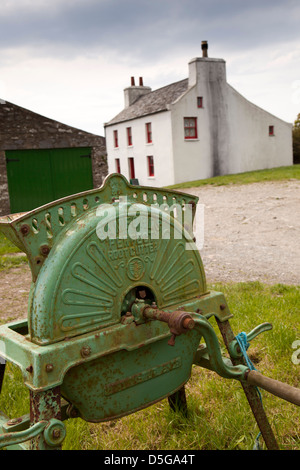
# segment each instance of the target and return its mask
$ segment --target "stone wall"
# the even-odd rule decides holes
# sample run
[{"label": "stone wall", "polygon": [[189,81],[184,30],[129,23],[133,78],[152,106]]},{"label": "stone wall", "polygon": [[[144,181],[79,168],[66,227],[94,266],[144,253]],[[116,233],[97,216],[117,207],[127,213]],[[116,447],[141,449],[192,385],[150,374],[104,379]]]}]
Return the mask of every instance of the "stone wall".
[{"label": "stone wall", "polygon": [[106,154],[106,146],[104,137],[93,134],[71,127],[28,110],[14,104],[0,100],[0,215],[5,215],[9,213],[9,197],[7,181],[5,151],[6,150],[39,149],[81,147],[88,147],[92,148],[92,157],[93,183],[95,188],[100,186],[103,180],[108,173]]},{"label": "stone wall", "polygon": [[9,199],[8,186],[6,169],[6,165],[5,152],[2,150],[0,150],[0,215],[8,215],[10,212],[10,206]]}]

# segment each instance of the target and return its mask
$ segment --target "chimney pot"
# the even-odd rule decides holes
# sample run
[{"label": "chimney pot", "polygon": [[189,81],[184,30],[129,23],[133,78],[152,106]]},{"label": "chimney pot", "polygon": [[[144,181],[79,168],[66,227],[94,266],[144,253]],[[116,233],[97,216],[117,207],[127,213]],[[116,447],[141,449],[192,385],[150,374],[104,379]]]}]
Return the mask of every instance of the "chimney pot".
[{"label": "chimney pot", "polygon": [[143,77],[139,77],[139,86],[143,86]]},{"label": "chimney pot", "polygon": [[202,57],[208,57],[207,51],[208,47],[208,42],[206,41],[202,41],[201,45],[202,49]]},{"label": "chimney pot", "polygon": [[134,77],[131,77],[131,86],[135,86],[135,81]]}]

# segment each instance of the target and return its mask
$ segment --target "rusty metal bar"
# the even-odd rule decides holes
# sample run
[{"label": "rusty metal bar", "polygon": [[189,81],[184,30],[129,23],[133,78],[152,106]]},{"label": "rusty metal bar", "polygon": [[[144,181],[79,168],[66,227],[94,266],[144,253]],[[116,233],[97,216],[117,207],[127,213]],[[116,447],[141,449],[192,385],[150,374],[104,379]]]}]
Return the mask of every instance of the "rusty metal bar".
[{"label": "rusty metal bar", "polygon": [[274,395],[299,406],[300,406],[300,389],[293,387],[289,385],[268,377],[263,376],[262,374],[254,370],[252,370],[247,373],[245,378],[249,384],[259,387],[269,392]]},{"label": "rusty metal bar", "polygon": [[[257,391],[256,387],[246,382],[241,382],[243,389],[256,421],[266,445],[269,450],[280,450],[278,445],[272,429],[269,422],[264,409],[259,395]],[[216,318],[217,323],[219,327],[220,331],[227,349],[230,355],[229,345],[235,338],[235,337],[228,320],[224,322],[221,322]],[[235,365],[241,364],[245,364],[245,361],[243,357],[235,358],[231,356],[232,363]]]},{"label": "rusty metal bar", "polygon": [[[60,388],[59,386],[52,389],[46,391],[40,392],[36,392],[30,391],[30,417],[31,425],[35,424],[44,420],[49,421],[53,419],[61,420],[61,399]],[[30,446],[31,450],[45,450],[60,449],[60,446],[53,447],[48,445],[44,438],[45,437],[41,434],[33,439]]]}]

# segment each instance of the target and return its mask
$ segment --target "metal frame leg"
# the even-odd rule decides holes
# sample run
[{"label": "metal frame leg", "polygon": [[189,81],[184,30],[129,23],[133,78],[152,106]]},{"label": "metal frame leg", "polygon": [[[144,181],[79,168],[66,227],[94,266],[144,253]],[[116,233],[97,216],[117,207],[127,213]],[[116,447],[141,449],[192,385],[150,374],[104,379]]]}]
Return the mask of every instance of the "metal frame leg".
[{"label": "metal frame leg", "polygon": [[[4,376],[6,364],[6,361],[0,357],[0,395],[1,393],[2,387]],[[5,362],[2,362],[3,361]]]},{"label": "metal frame leg", "polygon": [[[243,388],[249,404],[266,445],[269,450],[278,450],[279,448],[275,437],[272,429],[269,422],[262,404],[258,393],[256,387],[246,383],[240,382]],[[229,353],[230,354],[229,348],[228,347],[231,341],[235,340],[235,337],[228,320],[224,322],[221,322],[216,318],[217,323],[223,338],[224,342]],[[238,359],[231,357],[231,360],[234,365],[245,364],[244,358],[242,357]]]},{"label": "metal frame leg", "polygon": [[168,397],[168,400],[170,408],[174,411],[178,411],[184,415],[185,416],[187,416],[188,412],[186,395],[185,391],[185,387],[183,386],[173,394]]},{"label": "metal frame leg", "polygon": [[[61,420],[61,400],[60,387],[56,387],[47,391],[39,392],[34,392],[30,391],[30,419],[31,425],[39,422],[44,420],[49,421],[54,418],[54,419]],[[34,439],[32,439],[30,447],[31,450],[57,450],[62,449],[60,445],[55,446],[47,444],[42,433]],[[52,436],[58,438],[60,436]]]}]

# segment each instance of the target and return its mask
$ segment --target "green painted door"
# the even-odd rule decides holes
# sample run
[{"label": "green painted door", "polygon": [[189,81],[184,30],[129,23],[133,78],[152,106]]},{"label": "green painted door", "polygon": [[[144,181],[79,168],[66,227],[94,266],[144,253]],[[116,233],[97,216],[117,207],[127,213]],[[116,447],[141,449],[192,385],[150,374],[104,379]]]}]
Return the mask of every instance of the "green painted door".
[{"label": "green painted door", "polygon": [[7,173],[10,199],[11,213],[28,211],[47,203],[65,196],[93,188],[91,156],[91,148],[69,148],[65,149],[21,150],[6,151]]}]

